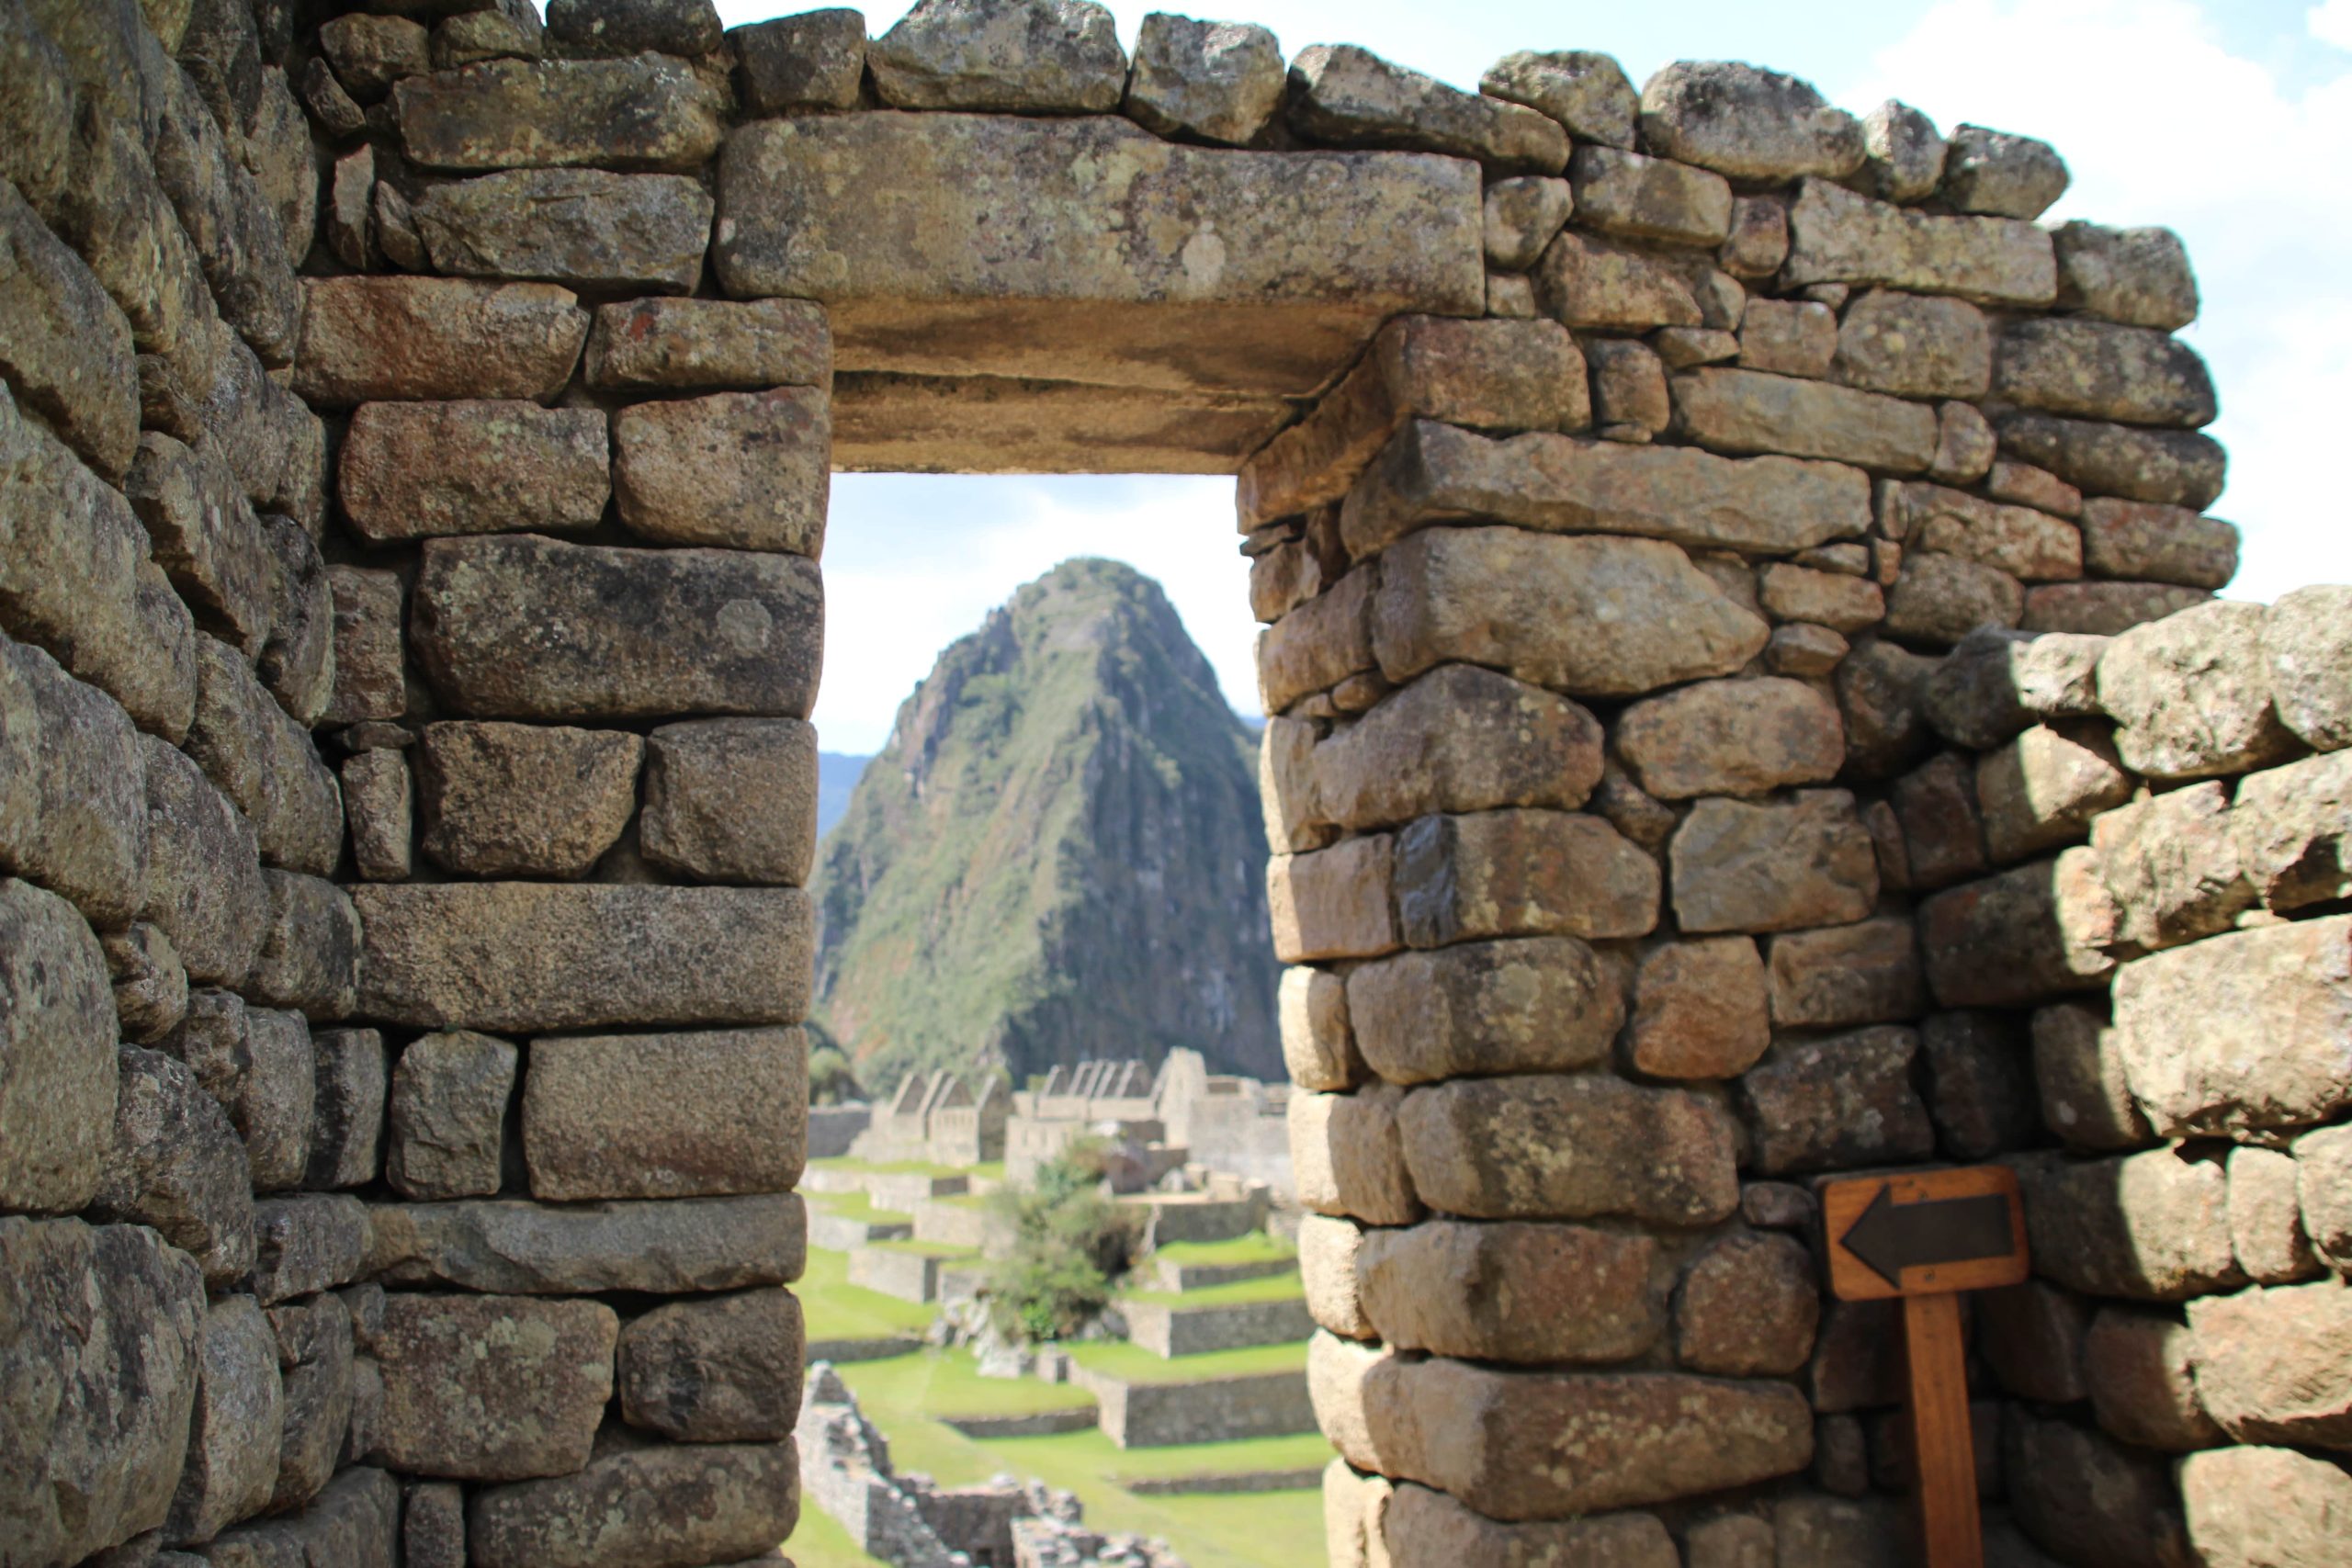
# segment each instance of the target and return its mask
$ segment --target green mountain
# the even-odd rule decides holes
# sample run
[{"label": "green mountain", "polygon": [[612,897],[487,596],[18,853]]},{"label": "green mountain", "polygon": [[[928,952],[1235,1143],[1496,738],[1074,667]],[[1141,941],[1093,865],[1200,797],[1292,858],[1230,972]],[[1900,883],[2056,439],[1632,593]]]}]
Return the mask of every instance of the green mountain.
[{"label": "green mountain", "polygon": [[820,918],[815,1018],[854,1057],[867,1089],[883,1091],[911,1067],[1003,1066],[1015,1078],[1092,1056],[1159,1058],[1177,1045],[1201,1049],[1215,1070],[1282,1075],[1253,739],[1221,697],[1211,670],[1157,583],[1119,562],[1074,558],[1021,589],[977,631],[953,643],[899,710],[890,741],[863,772],[845,815],[822,844],[813,886]]},{"label": "green mountain", "polygon": [[872,757],[820,751],[819,755],[817,831],[820,838],[829,832],[847,810],[856,783]]}]

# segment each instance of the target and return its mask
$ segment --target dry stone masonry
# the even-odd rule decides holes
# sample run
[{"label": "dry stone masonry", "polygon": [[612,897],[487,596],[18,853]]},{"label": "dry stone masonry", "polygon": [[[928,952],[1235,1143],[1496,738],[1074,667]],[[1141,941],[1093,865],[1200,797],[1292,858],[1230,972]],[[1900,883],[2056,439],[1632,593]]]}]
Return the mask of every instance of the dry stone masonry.
[{"label": "dry stone masonry", "polygon": [[1858,119],[1793,79],[1737,63],[1679,62],[1637,88],[1603,55],[1514,53],[1467,94],[1346,45],[1283,51],[1262,28],[1150,17],[1131,59],[1084,0],[925,0],[880,39],[842,9],[724,29],[703,0],[0,0],[0,1564],[688,1568],[773,1558],[798,1514],[806,1012],[827,476],[833,468],[1236,472],[1268,721],[1262,757],[1292,1137],[1334,1562],[1904,1563],[1905,1449],[1889,1314],[1822,1301],[1812,1186],[1830,1172],[1905,1162],[2015,1160],[2041,1275],[1973,1313],[1980,1466],[2003,1562],[2298,1566],[2338,1559],[2352,1501],[2352,945],[2346,931],[2352,600],[2320,588],[2265,607],[2211,600],[2235,569],[2210,377],[2182,343],[2197,285],[2168,231],[2037,223],[2068,179],[2047,145],[1888,104]]}]

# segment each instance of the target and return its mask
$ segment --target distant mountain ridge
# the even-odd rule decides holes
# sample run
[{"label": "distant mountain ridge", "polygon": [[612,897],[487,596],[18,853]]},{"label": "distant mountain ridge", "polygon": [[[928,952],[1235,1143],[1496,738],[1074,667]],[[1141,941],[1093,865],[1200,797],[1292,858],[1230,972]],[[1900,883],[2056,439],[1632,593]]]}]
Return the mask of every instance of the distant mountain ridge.
[{"label": "distant mountain ridge", "polygon": [[854,790],[873,757],[821,751],[819,755],[817,834],[820,839],[835,826],[847,810]]},{"label": "distant mountain ridge", "polygon": [[953,643],[900,709],[888,743],[863,772],[839,825],[821,845],[812,888],[820,910],[815,1019],[852,1054],[869,1089],[888,1086],[910,1067],[1002,1066],[1019,1077],[1091,1056],[1160,1057],[1176,1045],[1202,1050],[1215,1070],[1281,1076],[1264,874],[1266,855],[1251,734],[1224,702],[1211,669],[1156,582],[1119,562],[1076,558],[1021,589],[977,631]]}]

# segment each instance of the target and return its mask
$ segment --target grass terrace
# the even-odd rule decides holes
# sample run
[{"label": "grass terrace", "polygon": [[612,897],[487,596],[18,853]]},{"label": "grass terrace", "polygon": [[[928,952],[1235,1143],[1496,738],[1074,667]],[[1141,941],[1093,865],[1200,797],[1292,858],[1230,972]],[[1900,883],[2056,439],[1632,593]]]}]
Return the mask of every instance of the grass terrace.
[{"label": "grass terrace", "polygon": [[1263,1231],[1255,1231],[1242,1236],[1218,1242],[1181,1242],[1159,1247],[1153,1251],[1150,1258],[1187,1267],[1229,1266],[1295,1259],[1296,1250],[1291,1244],[1276,1239]]},{"label": "grass terrace", "polygon": [[1295,1299],[1304,1296],[1303,1283],[1297,1272],[1264,1276],[1181,1292],[1153,1289],[1125,1292],[1124,1300],[1175,1307],[1208,1307],[1250,1304]]},{"label": "grass terrace", "polygon": [[811,1247],[802,1279],[790,1288],[801,1300],[809,1340],[871,1338],[923,1334],[936,1314],[933,1306],[908,1303],[847,1282],[847,1254]]},{"label": "grass terrace", "polygon": [[1164,1359],[1147,1349],[1125,1341],[1099,1341],[1068,1346],[1074,1361],[1090,1371],[1136,1383],[1188,1383],[1238,1376],[1299,1371],[1305,1365],[1307,1348],[1305,1340]]}]

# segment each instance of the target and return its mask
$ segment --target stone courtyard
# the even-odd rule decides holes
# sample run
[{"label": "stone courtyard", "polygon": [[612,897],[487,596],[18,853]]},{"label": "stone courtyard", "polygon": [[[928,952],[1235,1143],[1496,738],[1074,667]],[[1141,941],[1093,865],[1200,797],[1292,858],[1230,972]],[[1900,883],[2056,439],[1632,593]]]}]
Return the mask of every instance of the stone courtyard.
[{"label": "stone courtyard", "polygon": [[2219,601],[2237,567],[2211,377],[2177,333],[2199,307],[2190,260],[2169,231],[2040,223],[2070,176],[2044,142],[1885,104],[1859,118],[1755,65],[1686,61],[1636,86],[1604,55],[1516,53],[1468,94],[1356,49],[1155,15],[1129,55],[1085,0],[927,0],[878,39],[847,9],[723,28],[703,0],[0,0],[0,1568],[693,1568],[779,1561],[800,1514],[810,908],[828,482],[831,471],[1235,473],[1267,719],[1262,757],[1301,1295],[1316,1326],[1300,1397],[1335,1451],[1322,1482],[1330,1562],[1742,1568],[1911,1563],[1899,1338],[1888,1307],[1826,1299],[1817,1190],[1838,1172],[2000,1161],[2020,1175],[2036,1277],[1972,1300],[1968,1374],[1989,1562],[2255,1568],[2341,1563],[2352,1491],[2352,589]]}]

